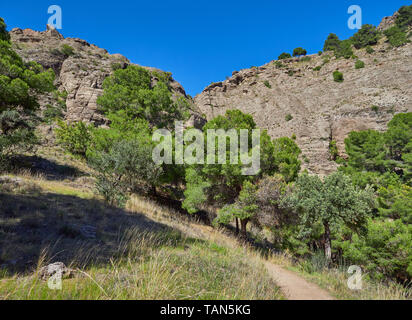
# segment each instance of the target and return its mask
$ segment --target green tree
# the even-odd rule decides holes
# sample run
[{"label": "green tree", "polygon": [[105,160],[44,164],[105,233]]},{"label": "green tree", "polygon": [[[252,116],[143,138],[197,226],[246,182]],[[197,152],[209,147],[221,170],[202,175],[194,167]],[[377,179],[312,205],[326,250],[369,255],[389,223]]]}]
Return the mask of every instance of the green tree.
[{"label": "green tree", "polygon": [[384,280],[383,277],[388,277],[393,278],[403,283],[405,283],[412,278],[412,225],[404,225],[401,220],[389,221],[377,221],[369,218],[366,235],[352,235],[350,240],[337,241],[336,245],[342,249],[343,253],[343,257],[355,264],[362,266],[362,268],[380,280]]},{"label": "green tree", "polygon": [[282,60],[291,58],[292,56],[288,53],[281,53],[283,54],[279,55],[278,60]]},{"label": "green tree", "polygon": [[358,32],[353,35],[351,39],[354,46],[357,49],[365,48],[365,47],[377,44],[380,37],[380,33],[375,26],[368,24],[364,24],[362,28],[358,30]]},{"label": "green tree", "polygon": [[34,131],[35,122],[36,118],[34,113],[39,107],[37,100],[38,95],[45,92],[49,92],[53,90],[54,73],[50,68],[47,72],[38,64],[34,62],[24,63],[14,50],[12,50],[5,24],[2,18],[0,21],[0,163],[8,157],[20,151],[24,151],[30,149],[37,140]]},{"label": "green tree", "polygon": [[337,70],[335,72],[334,70],[333,77],[335,82],[339,82],[339,83],[344,81],[344,78],[343,73]]},{"label": "green tree", "polygon": [[401,7],[398,11],[399,15],[397,17],[395,22],[397,26],[403,30],[406,30],[407,28],[412,26],[412,5],[408,5],[410,6],[405,6]]},{"label": "green tree", "polygon": [[7,41],[7,42],[10,41],[10,36],[6,28],[7,28],[6,23],[5,25],[4,19],[0,17],[0,40]]},{"label": "green tree", "polygon": [[92,135],[92,131],[93,125],[87,125],[83,122],[67,123],[62,120],[57,121],[58,126],[55,130],[57,141],[64,149],[74,155],[78,155],[85,158],[91,139]]},{"label": "green tree", "polygon": [[301,55],[305,56],[307,55],[307,51],[304,49],[300,47],[296,48],[295,48],[293,52],[293,56],[296,57],[303,56]]},{"label": "green tree", "polygon": [[151,127],[164,128],[172,128],[175,120],[186,120],[188,116],[189,103],[186,99],[182,98],[173,101],[171,92],[165,78],[160,78],[154,85],[152,82],[152,76],[149,71],[141,67],[131,65],[124,69],[118,69],[109,77],[104,80],[103,87],[104,91],[102,95],[98,98],[97,103],[101,106],[101,110],[107,115],[114,113],[118,113],[123,117],[130,119],[138,118],[147,120]]},{"label": "green tree", "polygon": [[388,40],[390,44],[394,47],[399,47],[409,42],[408,38],[407,33],[397,26],[394,26],[384,31],[384,33]]},{"label": "green tree", "polygon": [[323,51],[327,52],[328,51],[335,51],[339,50],[341,42],[336,34],[331,33],[328,37],[324,44]]},{"label": "green tree", "polygon": [[242,188],[236,201],[234,204],[224,206],[223,208],[218,211],[218,216],[215,221],[215,222],[223,224],[227,224],[236,219],[240,219],[240,230],[243,237],[247,238],[247,225],[250,220],[256,215],[258,209],[257,200],[257,186],[246,180],[243,184]]},{"label": "green tree", "polygon": [[323,227],[323,234],[325,255],[328,260],[331,260],[332,250],[332,231],[345,226],[356,232],[364,231],[366,223],[371,211],[373,196],[373,192],[368,188],[364,190],[359,189],[352,184],[350,178],[339,172],[326,176],[323,182],[318,176],[310,176],[306,174],[301,175],[298,179],[291,194],[285,198],[283,205],[298,212],[299,216],[302,237],[307,236],[314,232],[314,228],[319,222]]}]

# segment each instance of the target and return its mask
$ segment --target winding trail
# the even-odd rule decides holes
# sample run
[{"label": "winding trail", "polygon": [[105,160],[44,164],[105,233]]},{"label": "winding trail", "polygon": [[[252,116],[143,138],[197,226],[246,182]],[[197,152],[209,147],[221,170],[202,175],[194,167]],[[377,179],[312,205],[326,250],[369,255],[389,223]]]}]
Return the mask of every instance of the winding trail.
[{"label": "winding trail", "polygon": [[326,291],[318,287],[317,285],[307,281],[293,272],[285,269],[280,266],[267,261],[265,265],[270,275],[279,286],[281,289],[285,297],[289,300],[334,300],[334,298]]}]

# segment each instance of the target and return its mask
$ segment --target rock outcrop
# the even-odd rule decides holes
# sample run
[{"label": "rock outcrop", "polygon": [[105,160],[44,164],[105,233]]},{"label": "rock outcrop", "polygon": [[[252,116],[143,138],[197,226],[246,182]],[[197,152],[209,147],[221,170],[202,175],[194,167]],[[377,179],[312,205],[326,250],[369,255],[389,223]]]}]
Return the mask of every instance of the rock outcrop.
[{"label": "rock outcrop", "polygon": [[[303,152],[303,167],[312,173],[327,174],[335,170],[337,166],[335,162],[330,160],[329,144],[332,140],[336,141],[340,155],[344,157],[344,140],[350,131],[370,129],[385,130],[388,123],[397,112],[412,112],[412,43],[399,48],[392,48],[382,39],[378,46],[374,47],[375,53],[369,54],[364,50],[356,50],[355,54],[366,64],[364,69],[355,69],[355,59],[336,59],[332,52],[310,56],[310,62],[296,58],[282,61],[273,61],[263,66],[233,72],[232,77],[222,82],[210,84],[202,93],[195,97],[195,104],[208,119],[223,114],[229,109],[238,109],[252,115],[260,128],[266,129],[273,138],[296,135],[296,140]],[[336,69],[344,74],[344,83],[335,82],[332,75]],[[386,19],[381,28],[385,28],[395,20]]]},{"label": "rock outcrop", "polygon": [[[124,68],[131,63],[127,58],[119,54],[110,54],[105,50],[78,38],[64,38],[57,30],[48,28],[43,32],[34,31],[30,29],[21,29],[15,28],[10,33],[12,42],[15,50],[25,61],[36,61],[46,68],[52,68],[56,74],[56,85],[60,92],[67,92],[66,104],[67,108],[66,119],[70,121],[78,121],[93,122],[99,124],[104,123],[105,119],[99,111],[96,101],[98,96],[102,94],[102,84],[105,78],[111,74],[114,68]],[[170,77],[169,85],[175,97],[186,96],[185,89],[177,82]],[[64,44],[74,49],[72,54],[65,54],[63,48]],[[144,67],[149,70],[163,73],[163,71],[154,68]],[[40,104],[45,105],[51,101],[47,98]],[[195,112],[195,117],[199,116]]]}]

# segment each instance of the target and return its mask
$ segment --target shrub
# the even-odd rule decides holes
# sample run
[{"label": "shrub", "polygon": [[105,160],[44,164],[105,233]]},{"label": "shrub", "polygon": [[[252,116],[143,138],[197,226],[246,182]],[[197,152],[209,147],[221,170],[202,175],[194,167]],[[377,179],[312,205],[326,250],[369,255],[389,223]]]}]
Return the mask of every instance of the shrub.
[{"label": "shrub", "polygon": [[399,47],[407,43],[408,43],[408,37],[406,33],[402,29],[397,26],[394,26],[384,31],[384,33],[388,40],[390,44],[394,47]]},{"label": "shrub", "polygon": [[283,54],[279,55],[278,60],[282,60],[291,58],[291,55],[288,53],[281,53]]},{"label": "shrub", "polygon": [[336,34],[331,33],[328,37],[324,44],[323,50],[326,52],[327,51],[335,51],[339,49],[340,48],[340,44],[341,42]]},{"label": "shrub", "polygon": [[285,116],[285,120],[287,121],[291,121],[293,118],[294,117],[290,114],[288,114]]},{"label": "shrub", "polygon": [[300,62],[307,62],[311,61],[312,58],[309,56],[307,56],[302,58],[301,57]]},{"label": "shrub", "polygon": [[371,110],[377,113],[379,111],[379,107],[377,105],[373,105],[371,108]]},{"label": "shrub", "polygon": [[42,117],[43,115],[43,121],[49,124],[53,122],[54,120],[59,119],[63,117],[63,112],[61,108],[53,106],[49,104],[48,104],[43,112]]},{"label": "shrub", "polygon": [[371,46],[367,46],[366,48],[366,52],[369,54],[373,54],[375,51]]},{"label": "shrub", "polygon": [[295,48],[293,52],[293,56],[296,57],[303,56],[301,55],[305,56],[307,53],[307,51],[301,47],[297,47],[299,48]]},{"label": "shrub", "polygon": [[355,64],[355,69],[360,69],[365,67],[365,63],[363,61],[359,60],[357,60]]},{"label": "shrub", "polygon": [[318,66],[312,69],[315,71],[320,71],[322,67],[323,66]]},{"label": "shrub", "polygon": [[69,124],[61,120],[58,120],[58,128],[54,129],[57,137],[57,142],[62,145],[63,148],[74,155],[79,155],[85,157],[89,145],[91,140],[91,133],[93,126],[91,125],[87,126],[84,122],[78,122],[71,124]]},{"label": "shrub", "polygon": [[336,58],[340,58],[342,57],[346,59],[348,59],[352,57],[354,53],[353,54],[352,46],[352,42],[349,40],[344,40],[340,42],[339,47],[335,50],[335,54]]},{"label": "shrub", "polygon": [[74,55],[74,49],[70,46],[66,44],[63,44],[61,47],[61,51],[64,55],[68,57]]},{"label": "shrub", "polygon": [[408,5],[410,6],[404,6],[400,8],[398,12],[399,14],[395,22],[397,26],[403,30],[405,30],[409,27],[412,26],[412,5]]},{"label": "shrub", "polygon": [[337,82],[343,82],[344,80],[344,78],[343,73],[342,73],[337,70],[333,73],[333,75],[334,81]]},{"label": "shrub", "polygon": [[267,88],[271,88],[271,86],[268,80],[266,80],[265,79],[264,84]]},{"label": "shrub", "polygon": [[362,27],[358,32],[353,35],[351,39],[353,44],[356,49],[359,49],[364,48],[371,45],[376,45],[380,37],[380,33],[376,28],[375,26],[368,24],[362,26]]},{"label": "shrub", "polygon": [[7,42],[10,41],[10,36],[6,28],[6,25],[3,19],[3,18],[0,17],[0,40],[7,41]]}]

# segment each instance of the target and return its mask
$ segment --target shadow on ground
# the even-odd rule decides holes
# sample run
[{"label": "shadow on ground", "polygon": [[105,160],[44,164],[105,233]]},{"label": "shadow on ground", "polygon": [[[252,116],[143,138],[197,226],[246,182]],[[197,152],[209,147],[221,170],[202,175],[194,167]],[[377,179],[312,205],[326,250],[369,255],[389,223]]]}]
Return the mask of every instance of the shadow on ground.
[{"label": "shadow on ground", "polygon": [[39,259],[43,252],[47,252],[46,262],[53,262],[60,261],[68,265],[74,261],[82,267],[92,264],[108,263],[110,259],[126,253],[118,249],[128,241],[128,232],[140,233],[170,233],[179,238],[180,234],[167,226],[153,221],[141,214],[131,213],[121,209],[106,206],[103,202],[95,199],[85,199],[77,197],[31,190],[29,194],[22,194],[0,193],[0,269],[6,270],[8,274],[31,272],[36,269]]}]

